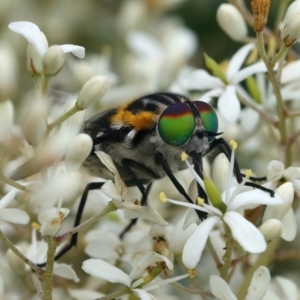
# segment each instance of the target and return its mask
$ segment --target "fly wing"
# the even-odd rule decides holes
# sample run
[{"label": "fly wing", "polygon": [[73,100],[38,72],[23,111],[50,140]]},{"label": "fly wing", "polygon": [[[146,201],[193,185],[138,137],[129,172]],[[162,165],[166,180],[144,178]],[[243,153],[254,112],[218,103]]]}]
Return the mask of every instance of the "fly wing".
[{"label": "fly wing", "polygon": [[[115,109],[111,109],[100,113],[96,115],[87,121],[85,123],[83,130],[83,132],[89,134],[92,138],[94,143],[100,143],[111,140],[116,134],[115,132],[110,130],[109,125],[109,119],[111,115],[115,112]],[[27,177],[39,172],[42,170],[42,167],[39,160],[37,155],[35,155],[26,162],[20,166],[14,171],[10,177],[13,180],[20,180]],[[105,165],[101,166],[105,169]]]}]

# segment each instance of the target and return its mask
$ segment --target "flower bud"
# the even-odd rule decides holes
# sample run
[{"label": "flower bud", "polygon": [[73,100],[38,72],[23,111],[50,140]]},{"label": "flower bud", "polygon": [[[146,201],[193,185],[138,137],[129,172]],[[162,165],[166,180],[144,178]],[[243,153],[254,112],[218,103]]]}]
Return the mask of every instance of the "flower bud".
[{"label": "flower bud", "polygon": [[61,47],[59,46],[53,46],[49,47],[42,59],[43,67],[43,74],[46,76],[55,76],[61,69],[65,61],[65,55]]},{"label": "flower bud", "polygon": [[224,32],[233,40],[238,41],[242,40],[247,37],[247,27],[245,21],[243,17],[239,11],[234,5],[230,4],[223,4],[218,8],[217,15],[217,20],[219,25]]},{"label": "flower bud", "polygon": [[283,230],[282,226],[281,221],[280,221],[276,219],[270,219],[265,222],[259,227],[260,232],[262,233],[267,243],[268,242],[269,242],[280,236]]},{"label": "flower bud", "polygon": [[288,182],[286,182],[280,186],[275,190],[276,194],[277,194],[281,197],[284,202],[283,204],[276,206],[267,206],[267,207],[264,214],[263,221],[264,223],[266,220],[273,219],[282,220],[291,206],[294,198],[294,191],[292,183]]},{"label": "flower bud", "polygon": [[45,114],[42,108],[36,107],[37,108],[33,108],[25,119],[22,129],[25,137],[29,145],[35,147],[39,146],[44,139],[47,128],[47,121],[45,115]]},{"label": "flower bud", "polygon": [[266,25],[268,17],[270,5],[270,0],[252,0],[251,3],[252,13],[253,11],[254,20],[253,27],[255,32],[261,32],[264,28],[265,24]]},{"label": "flower bud", "polygon": [[[42,57],[41,52],[37,50],[36,46],[30,43],[28,43],[27,50],[27,69],[30,75],[35,75],[42,74],[43,67],[42,64]],[[48,42],[43,32],[40,32],[43,43],[44,48],[47,49],[48,47]]]},{"label": "flower bud", "polygon": [[299,19],[300,9],[300,1],[298,0],[293,2],[292,2],[288,8],[283,22],[283,28],[281,36],[286,46],[286,47],[290,47],[298,41],[300,37],[300,23]]},{"label": "flower bud", "polygon": [[91,137],[88,135],[83,133],[78,135],[73,139],[73,140],[68,147],[66,154],[65,162],[67,171],[71,172],[79,169],[84,161],[88,156],[91,152],[93,146],[93,142]]},{"label": "flower bud", "polygon": [[41,227],[40,231],[43,236],[53,236],[60,230],[63,219],[69,214],[70,210],[66,208],[60,208],[59,210],[55,207],[43,207],[39,209],[38,218],[39,222],[41,223]]},{"label": "flower bud", "polygon": [[274,160],[270,161],[267,167],[267,174],[266,176],[268,181],[278,180],[282,177],[284,170],[284,165],[282,162]]},{"label": "flower bud", "polygon": [[220,153],[214,160],[211,167],[212,179],[215,184],[220,192],[221,193],[225,190],[229,171],[230,163],[228,159],[225,155],[226,154]]},{"label": "flower bud", "polygon": [[76,104],[79,109],[85,109],[97,101],[100,100],[107,90],[108,86],[108,80],[106,76],[95,76],[86,82],[79,94],[77,100]]}]

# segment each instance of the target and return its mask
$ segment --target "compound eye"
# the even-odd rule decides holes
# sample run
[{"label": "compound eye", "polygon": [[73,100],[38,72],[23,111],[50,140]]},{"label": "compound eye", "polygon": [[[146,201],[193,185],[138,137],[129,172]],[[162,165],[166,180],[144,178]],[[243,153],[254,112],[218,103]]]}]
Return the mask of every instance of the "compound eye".
[{"label": "compound eye", "polygon": [[[193,103],[197,108],[199,112],[202,122],[203,126],[208,133],[210,132],[213,133],[217,133],[218,127],[218,118],[216,113],[212,107],[212,106],[205,102],[201,101],[194,101]],[[208,141],[214,140],[215,136],[213,135],[208,135]]]},{"label": "compound eye", "polygon": [[170,106],[163,111],[158,122],[158,128],[159,134],[163,141],[168,144],[175,146],[181,146],[185,144],[191,136],[195,128],[195,119],[192,112],[190,107],[184,103],[178,103]]}]

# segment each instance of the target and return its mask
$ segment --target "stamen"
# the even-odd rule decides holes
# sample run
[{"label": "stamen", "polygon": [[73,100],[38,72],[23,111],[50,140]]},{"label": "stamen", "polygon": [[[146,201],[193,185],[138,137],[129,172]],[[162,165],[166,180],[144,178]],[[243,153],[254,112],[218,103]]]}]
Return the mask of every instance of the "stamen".
[{"label": "stamen", "polygon": [[36,230],[40,230],[41,226],[40,224],[36,222],[32,222],[31,224],[31,228]]},{"label": "stamen", "polygon": [[245,171],[245,178],[248,179],[253,175],[252,171],[253,170],[249,169]]},{"label": "stamen", "polygon": [[232,140],[229,142],[229,143],[232,149],[232,150],[236,150],[236,149],[238,145],[236,141]]},{"label": "stamen", "polygon": [[190,278],[194,278],[196,274],[196,273],[195,269],[190,269],[192,270],[188,270],[188,272],[190,276]]},{"label": "stamen", "polygon": [[199,197],[197,197],[196,201],[199,206],[203,206],[205,202],[205,200],[203,198]]},{"label": "stamen", "polygon": [[162,203],[166,203],[167,202],[167,198],[164,192],[160,192],[159,197]]},{"label": "stamen", "polygon": [[182,152],[181,156],[181,160],[184,161],[186,161],[188,157],[188,155],[184,152]]}]

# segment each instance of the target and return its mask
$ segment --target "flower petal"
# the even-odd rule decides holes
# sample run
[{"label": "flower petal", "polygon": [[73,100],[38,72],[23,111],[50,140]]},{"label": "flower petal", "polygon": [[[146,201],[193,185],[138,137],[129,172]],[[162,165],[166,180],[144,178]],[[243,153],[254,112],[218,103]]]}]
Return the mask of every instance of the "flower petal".
[{"label": "flower petal", "polygon": [[105,261],[100,259],[89,259],[85,261],[84,260],[82,267],[83,270],[90,275],[94,277],[103,279],[113,283],[117,282],[122,283],[127,286],[130,286],[131,281],[129,276],[121,270],[114,266],[113,266]]},{"label": "flower petal", "polygon": [[139,299],[144,300],[153,300],[157,298],[154,297],[146,291],[141,289],[132,289],[132,291]]},{"label": "flower petal", "polygon": [[275,290],[279,292],[277,294],[279,295],[280,299],[291,300],[298,299],[298,292],[297,287],[293,281],[292,283],[292,281],[280,276],[277,276],[273,281],[275,289]]},{"label": "flower petal", "polygon": [[228,209],[233,211],[238,209],[239,208],[245,208],[250,209],[254,208],[259,205],[268,205],[275,206],[280,205],[284,203],[281,197],[277,194],[276,193],[274,197],[271,197],[267,192],[257,189],[254,190],[245,192],[244,192],[237,195],[232,201],[229,208]]},{"label": "flower petal", "polygon": [[218,78],[209,74],[206,70],[200,69],[192,71],[189,75],[188,73],[185,77],[181,78],[180,83],[182,87],[186,90],[209,90],[224,87],[224,83]]},{"label": "flower petal", "polygon": [[0,209],[2,209],[8,206],[14,199],[19,190],[15,188],[14,188],[8,192],[0,201]]},{"label": "flower petal", "polygon": [[169,225],[168,224],[168,222],[161,217],[155,210],[149,207],[145,207],[143,206],[137,205],[131,202],[123,202],[119,204],[119,208],[124,210],[125,217],[131,219],[138,218],[142,218],[149,219],[163,226]]},{"label": "flower petal", "polygon": [[44,42],[44,38],[41,32],[41,31],[37,25],[33,23],[25,21],[20,21],[22,22],[13,22],[8,25],[9,29],[16,33],[17,33],[21,35],[26,38],[27,41],[33,45],[41,56],[42,56],[46,53],[47,48]]},{"label": "flower petal", "polygon": [[80,280],[77,275],[73,268],[70,266],[64,263],[58,264],[60,263],[55,263],[54,265],[53,274],[54,274],[61,277],[72,280],[75,282],[79,282]]},{"label": "flower petal", "polygon": [[231,85],[230,85],[226,87],[224,92],[220,97],[218,101],[218,109],[221,116],[229,123],[233,123],[238,119],[240,112],[241,109],[239,101],[236,94],[235,87]]},{"label": "flower petal", "polygon": [[249,287],[248,289],[248,293],[245,300],[259,300],[263,298],[263,297],[266,293],[268,287],[271,280],[271,277],[269,271],[266,267],[262,266],[260,266],[254,273]]},{"label": "flower petal", "polygon": [[220,219],[218,216],[212,216],[203,221],[189,238],[186,243],[183,250],[182,259],[185,266],[189,269],[194,269],[198,263],[200,259],[208,237],[212,229],[215,225]]},{"label": "flower petal", "polygon": [[242,47],[234,54],[229,63],[228,68],[226,73],[226,77],[230,83],[233,77],[240,69],[248,54],[254,47],[255,45],[251,43],[252,44],[248,44]]},{"label": "flower petal", "polygon": [[237,300],[236,296],[234,295],[229,286],[221,277],[215,275],[211,275],[210,278],[210,289],[212,293],[217,299],[222,300]]},{"label": "flower petal", "polygon": [[10,208],[6,208],[8,209],[1,209],[0,212],[0,220],[3,221],[4,221],[17,224],[28,224],[29,220],[30,220],[29,216],[25,211],[18,209]]},{"label": "flower petal", "polygon": [[296,60],[288,64],[283,68],[281,76],[281,83],[284,84],[288,83],[292,81],[299,80],[300,76],[300,60]]},{"label": "flower petal", "polygon": [[232,84],[236,84],[244,80],[250,76],[254,74],[265,72],[268,70],[263,62],[258,62],[256,63],[251,65],[241,70],[237,73],[235,75],[231,80],[230,83]]},{"label": "flower petal", "polygon": [[281,236],[281,238],[285,240],[286,241],[292,241],[295,239],[297,232],[297,222],[296,217],[292,208],[290,208],[285,215],[282,220],[282,226],[283,230]]},{"label": "flower petal", "polygon": [[226,224],[231,228],[232,234],[234,238],[241,246],[244,250],[253,253],[259,253],[263,252],[266,248],[266,243],[264,238],[262,234],[253,224],[248,221],[242,216],[234,211],[230,211],[225,214],[223,218]]},{"label": "flower petal", "polygon": [[68,291],[69,295],[73,298],[79,300],[85,299],[86,300],[91,300],[100,298],[105,296],[105,294],[97,292],[93,290],[83,289],[70,289],[69,287]]},{"label": "flower petal", "polygon": [[75,56],[79,58],[84,58],[85,56],[85,48],[81,46],[70,44],[66,44],[64,45],[60,45],[64,53],[70,53],[70,52]]}]

